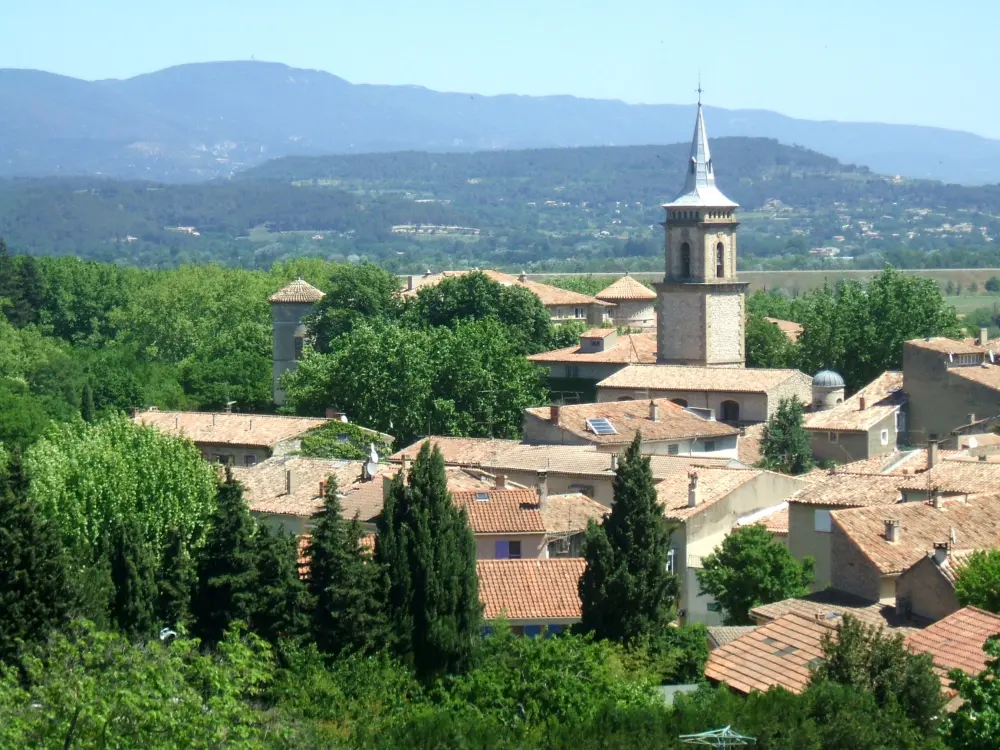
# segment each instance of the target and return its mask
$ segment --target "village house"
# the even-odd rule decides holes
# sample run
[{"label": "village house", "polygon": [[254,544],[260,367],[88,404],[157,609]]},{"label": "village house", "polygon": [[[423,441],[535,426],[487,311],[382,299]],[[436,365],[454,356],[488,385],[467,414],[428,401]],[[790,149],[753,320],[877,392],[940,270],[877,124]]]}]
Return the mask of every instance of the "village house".
[{"label": "village house", "polygon": [[594,445],[600,452],[622,452],[641,432],[643,453],[655,454],[738,458],[739,429],[699,415],[666,399],[654,399],[649,401],[611,402],[529,408],[524,411],[522,438],[525,444],[578,445]]},{"label": "village house", "polygon": [[558,559],[515,559],[477,560],[477,571],[480,599],[484,608],[484,619],[488,622],[503,617],[510,625],[514,634],[533,637],[558,633],[580,621],[582,609],[579,593],[579,581],[586,565],[582,558]]},{"label": "village house", "polygon": [[597,299],[612,305],[609,314],[612,323],[617,326],[642,329],[655,328],[657,324],[655,306],[657,296],[655,292],[627,273],[595,295]]},{"label": "village house", "polygon": [[958,571],[974,550],[951,550],[951,542],[935,542],[933,552],[924,556],[900,574],[896,581],[896,609],[907,616],[925,618],[932,621],[940,620],[961,608],[955,592],[955,585]]},{"label": "village house", "polygon": [[[524,272],[517,276],[486,269],[481,271],[485,276],[504,286],[517,286],[528,290],[537,296],[547,310],[553,323],[576,321],[584,322],[590,325],[600,325],[604,322],[609,305],[594,297],[529,280]],[[400,294],[405,298],[415,297],[420,289],[435,285],[446,279],[459,277],[474,272],[470,271],[448,271],[437,274],[426,273],[421,276],[409,276],[405,278],[406,287]]]},{"label": "village house", "polygon": [[776,326],[788,339],[792,343],[796,343],[804,330],[803,326],[796,322],[770,317],[764,317],[764,320]]},{"label": "village house", "polygon": [[849,398],[843,399],[844,381],[835,373],[823,370],[813,378],[813,398],[810,412],[805,415],[804,426],[810,435],[810,444],[814,457],[820,461],[850,462],[893,453],[905,432],[906,397],[902,390],[903,376],[902,372],[886,372]]},{"label": "village house", "polygon": [[566,402],[588,402],[596,399],[597,384],[627,365],[640,363],[651,364],[656,361],[656,342],[655,333],[619,334],[615,328],[594,328],[581,333],[579,345],[528,356],[528,360],[548,370],[550,390]]},{"label": "village house", "polygon": [[673,366],[636,364],[625,367],[597,384],[599,402],[665,398],[685,407],[709,410],[717,420],[734,424],[764,422],[777,410],[781,399],[796,396],[804,403],[809,403],[812,395],[812,378],[796,370]]},{"label": "village house", "polygon": [[831,583],[834,588],[875,601],[894,603],[897,595],[896,580],[906,570],[935,548],[936,543],[949,543],[956,548],[991,548],[1000,544],[1000,504],[995,496],[955,499],[936,496],[932,501],[902,503],[891,507],[848,508],[832,511],[831,554],[832,558]]},{"label": "village house", "polygon": [[797,614],[804,617],[826,621],[837,621],[845,615],[849,614],[866,625],[906,635],[931,623],[930,619],[907,615],[901,612],[893,605],[876,602],[828,587],[799,598],[791,598],[755,607],[749,613],[756,626],[761,626],[790,614]]},{"label": "village house", "polygon": [[272,456],[298,450],[298,439],[307,432],[330,423],[332,419],[254,414],[164,411],[151,407],[146,410],[133,412],[133,422],[151,426],[166,434],[191,440],[201,452],[205,459],[213,462],[243,467],[252,466]]}]

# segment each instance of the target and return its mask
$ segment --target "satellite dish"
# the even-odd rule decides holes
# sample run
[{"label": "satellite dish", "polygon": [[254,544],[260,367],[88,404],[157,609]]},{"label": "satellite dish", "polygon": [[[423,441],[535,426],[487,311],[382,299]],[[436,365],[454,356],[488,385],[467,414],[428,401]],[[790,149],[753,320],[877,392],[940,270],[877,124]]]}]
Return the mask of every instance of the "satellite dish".
[{"label": "satellite dish", "polygon": [[974,449],[978,447],[978,442],[977,440],[974,436],[969,438],[968,443],[968,448],[970,449]]},{"label": "satellite dish", "polygon": [[374,444],[370,444],[370,448],[369,461],[377,465],[380,459],[376,450]]},{"label": "satellite dish", "polygon": [[365,463],[364,468],[365,473],[368,479],[373,479],[376,474],[378,470],[378,466],[377,462],[369,461]]}]

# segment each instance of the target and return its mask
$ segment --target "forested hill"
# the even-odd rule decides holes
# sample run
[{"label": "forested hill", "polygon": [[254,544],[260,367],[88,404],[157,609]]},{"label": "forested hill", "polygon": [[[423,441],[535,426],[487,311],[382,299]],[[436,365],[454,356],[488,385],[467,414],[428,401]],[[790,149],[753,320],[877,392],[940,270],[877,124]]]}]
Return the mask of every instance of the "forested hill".
[{"label": "forested hill", "polygon": [[[228,176],[272,158],[289,155],[382,152],[403,150],[456,151],[671,143],[690,139],[694,113],[693,104],[633,105],[618,101],[558,96],[540,97],[437,92],[422,87],[354,84],[329,73],[264,62],[240,61],[182,65],[124,80],[85,81],[33,70],[0,69],[0,176],[99,174],[121,178],[189,181]],[[866,165],[878,172],[967,184],[1000,182],[1000,142],[965,132],[923,126],[800,120],[765,110],[731,110],[706,106],[709,131],[713,136],[768,137],[827,153],[843,161]]]},{"label": "forested hill", "polygon": [[[269,267],[273,262],[307,254],[334,260],[370,259],[399,272],[472,265],[534,270],[620,270],[621,258],[632,257],[629,268],[653,267],[660,252],[661,203],[672,198],[683,184],[688,144],[437,154],[413,152],[277,159],[232,179],[187,185],[72,178],[0,180],[0,233],[16,253],[71,255],[146,266],[212,261],[247,267]],[[899,266],[919,265],[928,251],[971,248],[982,256],[1000,234],[1000,186],[968,187],[884,177],[809,150],[759,138],[722,138],[711,141],[720,188],[741,205],[741,261],[789,255],[788,267],[802,267],[810,248],[836,244],[846,255],[905,250],[913,256],[891,258]],[[952,262],[982,266],[980,260],[963,255]],[[412,232],[412,225],[431,225],[431,229]]]}]

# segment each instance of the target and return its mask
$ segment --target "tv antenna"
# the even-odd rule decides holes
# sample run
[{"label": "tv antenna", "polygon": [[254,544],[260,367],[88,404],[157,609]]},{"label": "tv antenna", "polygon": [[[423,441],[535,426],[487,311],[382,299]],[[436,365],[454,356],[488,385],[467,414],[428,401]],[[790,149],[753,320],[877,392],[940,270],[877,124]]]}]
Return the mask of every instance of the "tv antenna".
[{"label": "tv antenna", "polygon": [[730,725],[720,729],[708,731],[696,734],[681,735],[680,739],[683,744],[701,745],[716,748],[730,748],[756,744],[756,739],[751,737],[743,736],[732,730]]}]

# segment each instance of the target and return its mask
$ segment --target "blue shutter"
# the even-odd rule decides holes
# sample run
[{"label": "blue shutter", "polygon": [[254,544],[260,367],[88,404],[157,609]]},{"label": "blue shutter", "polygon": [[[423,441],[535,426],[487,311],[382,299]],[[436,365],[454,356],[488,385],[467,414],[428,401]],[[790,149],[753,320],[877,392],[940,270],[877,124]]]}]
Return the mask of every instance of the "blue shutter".
[{"label": "blue shutter", "polygon": [[542,631],[542,625],[527,625],[524,629],[524,635],[527,637],[537,637],[541,635]]},{"label": "blue shutter", "polygon": [[495,559],[509,559],[509,542],[506,540],[499,540],[495,542]]}]

